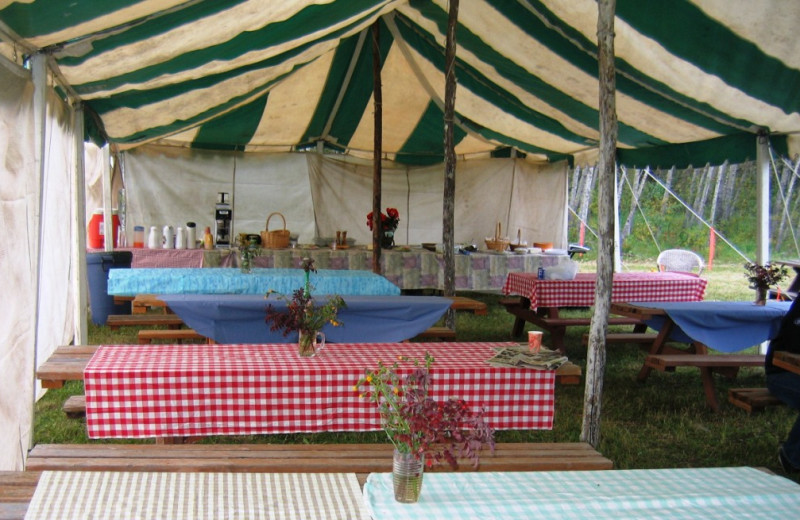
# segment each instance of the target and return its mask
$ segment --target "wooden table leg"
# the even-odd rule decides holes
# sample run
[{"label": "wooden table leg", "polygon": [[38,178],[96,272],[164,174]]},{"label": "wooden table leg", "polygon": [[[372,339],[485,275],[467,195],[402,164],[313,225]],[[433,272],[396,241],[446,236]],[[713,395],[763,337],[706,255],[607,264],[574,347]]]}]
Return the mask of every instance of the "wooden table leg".
[{"label": "wooden table leg", "polygon": [[[654,355],[661,354],[672,330],[675,324],[669,319],[667,319],[659,332],[650,349],[647,355]],[[643,365],[637,377],[637,381],[645,381],[653,368]]]},{"label": "wooden table leg", "polygon": [[711,367],[700,367],[701,378],[706,398],[708,404],[715,412],[719,411],[719,404],[713,378],[713,372]]}]

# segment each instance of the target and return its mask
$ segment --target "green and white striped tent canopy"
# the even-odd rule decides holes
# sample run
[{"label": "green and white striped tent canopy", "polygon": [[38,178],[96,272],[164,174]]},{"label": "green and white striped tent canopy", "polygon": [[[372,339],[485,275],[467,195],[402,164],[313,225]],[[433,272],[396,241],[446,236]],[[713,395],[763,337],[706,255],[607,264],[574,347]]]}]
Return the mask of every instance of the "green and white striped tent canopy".
[{"label": "green and white striped tent canopy", "polygon": [[[410,164],[433,164],[443,159],[444,47],[448,5],[446,0],[70,0],[0,1],[2,54],[19,62],[35,52],[45,52],[62,94],[85,102],[88,129],[122,149],[150,142],[197,148],[272,151],[302,150],[320,147],[371,158],[373,146],[372,26],[378,21],[383,93],[383,150],[387,158]],[[793,0],[618,0],[616,23],[617,110],[619,121],[619,159],[627,164],[673,165],[753,158],[756,134],[762,129],[772,135],[772,148],[785,152],[792,140],[786,136],[800,129],[800,2]],[[598,6],[594,0],[461,0],[457,33],[456,153],[464,157],[506,153],[513,148],[535,160],[591,157],[599,141],[596,27]]]}]

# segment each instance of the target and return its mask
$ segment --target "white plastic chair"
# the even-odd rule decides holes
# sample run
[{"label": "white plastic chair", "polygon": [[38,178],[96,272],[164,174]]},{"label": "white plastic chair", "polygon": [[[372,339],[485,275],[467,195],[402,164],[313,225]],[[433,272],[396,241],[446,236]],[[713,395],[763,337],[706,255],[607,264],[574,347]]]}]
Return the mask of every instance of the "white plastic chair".
[{"label": "white plastic chair", "polygon": [[660,271],[694,272],[696,268],[698,276],[703,272],[705,265],[703,259],[698,255],[692,251],[679,249],[669,249],[661,252],[657,259],[657,264]]}]

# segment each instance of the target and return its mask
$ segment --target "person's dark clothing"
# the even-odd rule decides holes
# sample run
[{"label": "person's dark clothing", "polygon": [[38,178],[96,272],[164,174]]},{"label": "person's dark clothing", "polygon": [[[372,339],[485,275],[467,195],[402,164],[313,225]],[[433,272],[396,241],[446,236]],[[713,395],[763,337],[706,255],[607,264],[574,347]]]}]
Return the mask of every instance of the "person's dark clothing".
[{"label": "person's dark clothing", "polygon": [[[787,371],[772,364],[774,352],[783,351],[800,354],[800,299],[796,299],[783,319],[778,334],[770,341],[765,360],[765,367],[767,387],[770,393],[795,410],[800,411],[800,374]],[[781,448],[783,455],[795,469],[800,469],[800,414],[796,420]]]}]

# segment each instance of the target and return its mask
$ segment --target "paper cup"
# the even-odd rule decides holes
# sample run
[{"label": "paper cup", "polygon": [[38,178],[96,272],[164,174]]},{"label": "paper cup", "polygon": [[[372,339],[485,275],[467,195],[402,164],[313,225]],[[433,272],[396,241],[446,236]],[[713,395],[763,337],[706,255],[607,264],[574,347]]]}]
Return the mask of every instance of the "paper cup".
[{"label": "paper cup", "polygon": [[539,353],[542,343],[543,331],[528,331],[528,338],[529,350],[534,353]]}]

